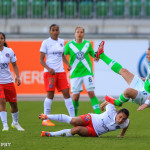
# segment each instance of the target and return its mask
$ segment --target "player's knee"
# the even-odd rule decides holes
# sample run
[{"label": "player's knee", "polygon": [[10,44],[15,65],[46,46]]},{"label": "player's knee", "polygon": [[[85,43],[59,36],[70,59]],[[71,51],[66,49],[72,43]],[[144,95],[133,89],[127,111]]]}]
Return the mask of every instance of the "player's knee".
[{"label": "player's knee", "polygon": [[0,98],[0,103],[1,105],[5,105],[6,103],[6,102],[5,98]]},{"label": "player's knee", "polygon": [[82,130],[83,129],[79,126],[75,128],[76,134],[80,134]]},{"label": "player's knee", "polygon": [[123,92],[125,93],[123,93],[125,97],[128,97],[132,95],[133,91],[133,89],[132,88],[128,88]]},{"label": "player's knee", "polygon": [[70,124],[75,125],[77,124],[76,121],[75,117],[74,119],[73,117],[70,123]]}]

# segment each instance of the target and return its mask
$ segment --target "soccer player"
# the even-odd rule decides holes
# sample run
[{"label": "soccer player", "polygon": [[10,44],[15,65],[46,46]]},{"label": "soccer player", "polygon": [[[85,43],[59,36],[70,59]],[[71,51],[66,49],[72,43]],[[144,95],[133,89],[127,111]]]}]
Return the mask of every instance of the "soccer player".
[{"label": "soccer player", "polygon": [[115,105],[110,104],[106,101],[102,104],[101,105],[101,109],[103,110],[106,105],[106,110],[104,113],[100,114],[89,114],[83,115],[76,117],[73,118],[64,114],[49,115],[41,114],[39,115],[39,119],[49,119],[54,120],[60,122],[64,122],[72,125],[75,126],[74,128],[70,129],[65,129],[60,131],[54,132],[50,132],[42,131],[41,136],[44,137],[44,136],[51,137],[56,137],[61,136],[68,137],[73,136],[76,134],[86,137],[97,137],[101,135],[110,131],[113,131],[118,129],[123,128],[121,134],[117,137],[124,137],[126,131],[129,125],[129,121],[128,117],[129,115],[129,111],[126,109],[125,108],[121,109],[117,112],[114,106]]},{"label": "soccer player", "polygon": [[90,56],[94,58],[95,57],[94,55],[95,53],[90,42],[84,39],[85,32],[83,27],[76,27],[75,32],[75,39],[67,43],[65,47],[65,51],[64,54],[70,56],[70,62],[71,68],[70,72],[71,78],[70,80],[71,84],[71,91],[73,94],[73,102],[75,109],[75,116],[77,116],[78,109],[79,103],[80,92],[83,91],[83,87],[82,84],[84,84],[91,101],[92,106],[96,114],[100,114],[99,102],[96,96],[95,97],[94,88],[95,88],[93,78],[93,73],[92,66],[90,58]]},{"label": "soccer player", "polygon": [[[53,99],[55,91],[55,89],[56,87],[58,91],[61,91],[64,97],[65,103],[66,106],[70,116],[74,117],[75,115],[73,103],[69,93],[69,85],[67,80],[66,73],[64,70],[63,65],[63,60],[67,65],[69,71],[71,68],[69,64],[69,63],[63,53],[64,53],[64,40],[59,38],[58,39],[59,33],[59,26],[55,24],[52,24],[49,29],[50,37],[42,42],[42,44],[40,50],[40,62],[41,64],[44,68],[44,79],[45,89],[47,93],[47,97],[45,98],[44,105],[44,114],[50,114],[51,110],[51,106]],[[50,120],[43,120],[42,124],[46,126],[53,126],[56,124],[51,123]],[[45,55],[46,57],[46,63],[45,60]]]},{"label": "soccer player", "polygon": [[8,131],[9,129],[7,122],[7,117],[6,102],[9,102],[11,109],[12,118],[12,122],[11,127],[14,128],[15,128],[20,131],[24,131],[24,129],[19,125],[18,120],[18,112],[17,101],[17,97],[15,88],[11,74],[9,67],[9,63],[11,63],[13,67],[13,69],[16,75],[15,80],[18,86],[21,84],[18,67],[16,62],[17,60],[17,59],[12,49],[6,47],[7,45],[5,40],[5,34],[1,32],[0,33],[0,116],[3,124],[3,128],[2,131]]},{"label": "soccer player", "polygon": [[[150,106],[150,94],[146,91],[144,87],[145,87],[145,82],[144,84],[145,79],[141,77],[139,77],[135,75],[126,69],[122,67],[119,63],[105,55],[104,50],[104,41],[102,41],[100,45],[96,54],[96,57],[99,58],[105,62],[112,70],[118,74],[120,74],[125,80],[130,87],[126,89],[125,90],[120,96],[119,99],[115,99],[109,96],[107,96],[105,97],[106,101],[107,101],[117,106],[119,106],[123,104],[125,102],[129,101],[130,97],[132,100],[132,101],[141,106],[137,109],[139,111],[144,109]],[[150,49],[149,47],[146,53],[147,53],[146,59],[147,58],[150,63]]]}]

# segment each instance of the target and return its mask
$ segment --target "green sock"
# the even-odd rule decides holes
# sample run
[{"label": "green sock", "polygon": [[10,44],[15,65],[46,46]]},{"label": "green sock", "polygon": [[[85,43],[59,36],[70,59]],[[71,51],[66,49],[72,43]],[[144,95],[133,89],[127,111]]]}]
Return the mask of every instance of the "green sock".
[{"label": "green sock", "polygon": [[96,96],[91,98],[90,98],[92,106],[96,114],[100,114],[100,111],[99,102]]},{"label": "green sock", "polygon": [[113,60],[107,56],[103,53],[100,55],[100,59],[101,59],[108,65],[109,65],[114,72],[119,74],[119,72],[122,67],[119,63]]},{"label": "green sock", "polygon": [[73,99],[73,103],[75,111],[75,116],[79,115],[78,114],[79,101],[74,101]]},{"label": "green sock", "polygon": [[122,103],[129,101],[129,98],[124,97],[124,95],[122,93],[119,98],[120,99],[116,99],[115,101],[115,105],[118,106],[122,105]]}]

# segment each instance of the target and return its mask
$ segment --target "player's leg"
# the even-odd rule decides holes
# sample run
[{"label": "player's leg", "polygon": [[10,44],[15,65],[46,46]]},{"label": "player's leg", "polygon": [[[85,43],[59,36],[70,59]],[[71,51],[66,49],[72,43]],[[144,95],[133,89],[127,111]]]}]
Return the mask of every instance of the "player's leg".
[{"label": "player's leg", "polygon": [[62,90],[62,94],[63,94],[66,107],[70,116],[73,117],[75,116],[75,112],[73,102],[71,97],[70,96],[69,91],[69,87],[68,89],[64,89]]},{"label": "player's leg", "polygon": [[71,90],[73,97],[73,103],[75,110],[75,116],[78,116],[78,110],[79,104],[80,92],[83,91],[82,82],[83,84],[83,78],[81,77],[77,77],[79,78],[74,78],[70,79],[71,86]]},{"label": "player's leg", "polygon": [[73,103],[75,111],[75,116],[79,115],[78,114],[79,100],[80,96],[80,92],[73,92]]},{"label": "player's leg", "polygon": [[116,73],[121,75],[130,86],[130,84],[131,82],[134,77],[134,74],[133,74],[129,71],[128,70],[123,68],[121,64],[120,64],[116,61],[107,56],[104,52],[104,42],[102,42],[99,47],[97,52],[95,56],[98,58],[99,58],[105,62],[111,69],[112,70]]},{"label": "player's leg", "polygon": [[[3,126],[2,132],[3,131],[8,131],[9,128],[7,122],[7,113],[6,106],[6,102],[5,98],[0,98],[0,116]],[[1,90],[0,92],[1,94]],[[0,96],[1,96],[1,95],[0,94]]]},{"label": "player's leg", "polygon": [[[47,95],[44,101],[44,114],[50,114],[51,112],[51,107],[54,95],[55,88],[56,82],[56,77],[55,75],[51,75],[49,72],[45,72],[44,75],[44,82],[45,88]],[[47,126],[55,126],[55,124],[54,124],[49,120],[43,120],[42,123],[42,125]]]},{"label": "player's leg", "polygon": [[5,87],[5,95],[6,101],[8,101],[10,105],[11,109],[12,121],[11,127],[14,128],[15,128],[19,131],[24,131],[24,130],[20,125],[18,122],[18,117],[19,111],[18,113],[17,98],[16,90],[14,84],[15,83],[8,83],[10,84],[6,84]]},{"label": "player's leg", "polygon": [[109,96],[107,96],[105,97],[106,101],[107,101],[117,106],[121,106],[123,103],[128,102],[130,98],[133,99],[135,99],[137,97],[138,93],[138,91],[132,88],[128,88],[123,92],[124,93],[120,95],[119,99],[115,99]]},{"label": "player's leg", "polygon": [[62,92],[64,98],[65,104],[66,107],[70,116],[73,117],[75,116],[75,112],[73,104],[72,99],[70,96],[69,89],[69,85],[67,79],[66,72],[61,72],[63,73],[56,73],[57,83],[56,81],[56,86],[57,90]]},{"label": "player's leg", "polygon": [[91,101],[91,104],[96,114],[100,114],[100,109],[99,102],[96,96],[95,95],[94,90],[95,88],[93,79],[94,78],[90,75],[83,77],[83,82],[87,91]]}]

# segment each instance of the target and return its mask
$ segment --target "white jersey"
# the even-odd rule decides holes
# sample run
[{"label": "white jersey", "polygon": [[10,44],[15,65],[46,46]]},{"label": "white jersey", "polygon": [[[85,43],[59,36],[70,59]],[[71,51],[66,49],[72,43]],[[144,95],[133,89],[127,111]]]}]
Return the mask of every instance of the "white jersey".
[{"label": "white jersey", "polygon": [[122,128],[126,128],[129,124],[129,119],[126,119],[124,123],[120,124],[117,124],[115,120],[117,113],[116,109],[115,109],[114,105],[110,104],[109,103],[106,107],[106,111],[104,113],[100,114],[91,114],[93,126],[95,131],[98,136],[99,136],[107,132],[116,130]]},{"label": "white jersey", "polygon": [[17,60],[15,55],[12,49],[10,48],[4,47],[2,51],[0,51],[0,84],[3,84],[12,83],[13,81],[9,67],[9,63],[11,62],[12,63],[16,62],[16,60]]},{"label": "white jersey", "polygon": [[[64,40],[59,38],[57,39],[59,40],[54,40],[49,37],[49,38],[43,41],[40,49],[40,52],[42,52],[46,54],[46,62],[47,66],[55,70],[55,72],[64,72],[63,62],[62,57],[62,55],[64,51]],[[44,67],[44,72],[48,72],[49,71],[45,68]]]}]

